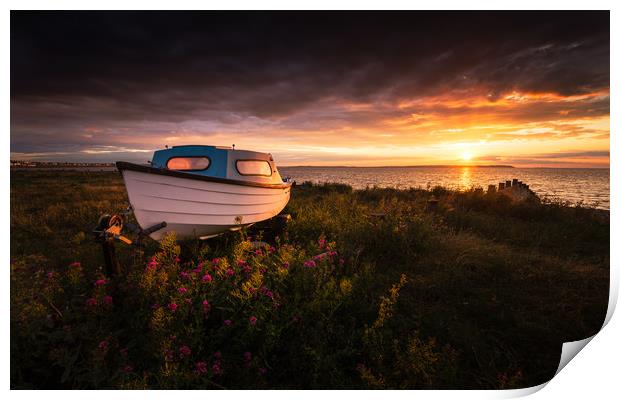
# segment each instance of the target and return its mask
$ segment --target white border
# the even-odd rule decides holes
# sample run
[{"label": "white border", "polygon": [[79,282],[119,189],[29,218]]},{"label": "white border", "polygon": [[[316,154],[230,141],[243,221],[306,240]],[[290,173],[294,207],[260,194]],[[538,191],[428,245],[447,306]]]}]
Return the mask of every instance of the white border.
[{"label": "white border", "polygon": [[[620,325],[617,318],[609,320],[617,301],[618,287],[618,250],[612,246],[611,257],[612,286],[607,326],[591,340],[590,344],[552,380],[548,384],[537,387],[512,391],[364,391],[307,391],[221,392],[184,391],[178,395],[191,398],[202,398],[206,395],[227,398],[267,397],[271,399],[295,397],[301,399],[315,400],[316,396],[354,396],[359,399],[368,399],[388,396],[396,398],[451,398],[468,399],[517,397],[537,391],[536,398],[568,398],[601,397],[605,394],[618,393],[617,361],[620,354],[618,339],[620,335]],[[537,0],[505,1],[501,2],[474,0],[467,1],[417,2],[390,0],[374,1],[362,0],[332,1],[320,0],[287,2],[279,0],[210,2],[181,0],[170,2],[156,0],[145,2],[111,0],[107,1],[94,1],[58,0],[53,2],[47,1],[8,1],[9,9],[276,9],[452,9],[511,9],[515,10],[572,9],[588,9],[611,10],[611,57],[612,66],[618,71],[616,44],[619,20],[613,6],[618,2],[590,0],[586,2],[580,1],[557,1],[553,2]],[[1,16],[0,23],[3,35],[3,68],[5,77],[2,82],[4,105],[2,116],[6,132],[3,137],[5,148],[2,158],[5,166],[9,165],[10,137],[10,15],[7,9]],[[151,400],[168,398],[177,393],[144,391],[124,392],[91,391],[87,394],[97,399],[111,396],[147,398]],[[10,367],[9,326],[7,322],[3,331],[2,361],[2,375],[5,391],[10,387]],[[614,154],[618,144],[611,136],[611,209],[616,210],[618,206],[618,189],[614,183],[620,182]],[[1,172],[5,195],[2,199],[3,209],[1,222],[4,227],[10,226],[9,169],[5,167]],[[6,322],[10,313],[8,271],[6,271],[1,285],[5,294],[3,309]],[[47,396],[68,398],[85,396],[84,392],[55,391],[43,394]],[[618,218],[616,212],[611,212],[611,231],[612,242],[618,242]],[[618,115],[618,106],[611,98],[611,132],[615,132],[619,125],[614,117]],[[11,391],[10,395],[17,398],[39,396],[37,392],[21,391]],[[9,241],[7,237],[1,242],[5,260],[10,256]],[[618,87],[618,81],[611,68],[611,92]]]}]

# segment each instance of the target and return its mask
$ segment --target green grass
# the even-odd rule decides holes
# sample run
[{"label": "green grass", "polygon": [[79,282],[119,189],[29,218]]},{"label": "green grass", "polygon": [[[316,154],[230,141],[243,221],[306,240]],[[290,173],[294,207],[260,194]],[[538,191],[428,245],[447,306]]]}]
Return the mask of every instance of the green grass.
[{"label": "green grass", "polygon": [[[343,184],[296,186],[286,210],[293,217],[285,233],[260,254],[254,253],[247,238],[261,233],[242,231],[203,242],[185,243],[179,248],[170,237],[161,246],[152,242],[140,253],[127,246],[116,246],[126,274],[117,278],[104,277],[101,250],[89,234],[101,213],[122,211],[128,203],[120,176],[114,172],[11,172],[11,385],[15,388],[514,388],[536,385],[550,379],[558,366],[562,343],[596,334],[606,314],[609,280],[609,223],[595,210],[534,202],[514,204],[502,195],[484,195],[471,191],[370,189],[355,191]],[[426,203],[432,194],[440,200],[438,213],[426,213]],[[215,277],[208,285],[192,272],[200,262],[201,273]],[[333,252],[310,267],[305,263],[325,251]],[[113,297],[113,305],[101,305],[105,295]],[[157,260],[157,268],[146,268],[152,256]],[[97,307],[84,305],[87,298],[96,299]],[[166,306],[176,301],[181,307],[173,312]],[[204,298],[209,302],[208,314],[200,307]],[[179,350],[183,345],[192,349],[189,356]],[[94,286],[96,279],[107,279],[106,285]],[[247,323],[249,317],[257,317],[256,325]],[[68,266],[79,260],[81,267]]]}]

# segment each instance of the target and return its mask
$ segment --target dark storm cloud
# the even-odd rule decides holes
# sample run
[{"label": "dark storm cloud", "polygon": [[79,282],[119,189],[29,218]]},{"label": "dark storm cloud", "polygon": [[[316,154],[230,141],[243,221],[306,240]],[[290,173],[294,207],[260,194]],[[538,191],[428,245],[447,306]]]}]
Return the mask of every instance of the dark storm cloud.
[{"label": "dark storm cloud", "polygon": [[13,12],[11,24],[11,96],[13,100],[42,101],[48,98],[98,98],[130,106],[117,116],[123,119],[167,115],[174,121],[205,110],[229,110],[261,116],[275,116],[290,113],[329,95],[354,101],[365,101],[381,96],[394,100],[419,96],[447,88],[471,87],[482,88],[492,97],[511,90],[544,91],[566,95],[584,93],[607,87],[609,82],[609,14],[605,12],[559,12],[451,13],[411,12],[389,13],[366,12],[316,13],[79,12],[67,13]]},{"label": "dark storm cloud", "polygon": [[[553,128],[548,132],[533,132],[528,137],[563,137],[606,134],[576,125],[562,127],[563,120],[592,119],[609,115],[609,12],[122,12],[11,12],[11,151],[17,154],[146,151],[169,142],[168,137],[190,137],[201,142],[228,144],[235,137],[262,138],[268,131],[271,140],[296,145],[321,146],[345,141],[370,147],[381,134],[397,136],[399,127],[410,129],[443,121],[446,129],[474,119],[481,124],[509,120],[514,124],[539,122]],[[557,97],[552,102],[544,99],[506,104],[505,96],[513,92]],[[493,134],[504,139],[523,138],[522,133],[497,131]],[[438,139],[424,134],[438,128],[430,127],[418,134],[420,142]],[[483,104],[467,104],[468,99],[483,99]],[[323,154],[326,161],[336,156]],[[406,131],[401,138],[409,143]]]}]

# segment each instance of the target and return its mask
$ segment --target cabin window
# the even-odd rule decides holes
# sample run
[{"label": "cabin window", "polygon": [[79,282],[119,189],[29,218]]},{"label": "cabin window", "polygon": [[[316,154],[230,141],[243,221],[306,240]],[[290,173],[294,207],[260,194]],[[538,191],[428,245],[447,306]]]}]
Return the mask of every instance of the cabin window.
[{"label": "cabin window", "polygon": [[272,174],[271,166],[268,161],[260,160],[237,160],[236,165],[237,171],[242,175],[265,176],[271,176]]},{"label": "cabin window", "polygon": [[210,159],[207,157],[173,157],[168,160],[166,165],[168,169],[173,170],[186,171],[190,171],[205,170],[209,167],[210,163]]}]

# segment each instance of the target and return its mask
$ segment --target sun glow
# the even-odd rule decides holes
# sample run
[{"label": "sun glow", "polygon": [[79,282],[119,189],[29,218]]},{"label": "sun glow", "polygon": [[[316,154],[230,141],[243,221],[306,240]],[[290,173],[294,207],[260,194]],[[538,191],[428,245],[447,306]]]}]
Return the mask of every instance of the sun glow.
[{"label": "sun glow", "polygon": [[463,161],[468,162],[472,160],[473,159],[473,155],[470,151],[466,151],[462,153],[461,152],[460,159]]}]

